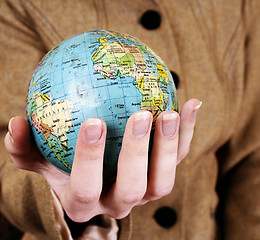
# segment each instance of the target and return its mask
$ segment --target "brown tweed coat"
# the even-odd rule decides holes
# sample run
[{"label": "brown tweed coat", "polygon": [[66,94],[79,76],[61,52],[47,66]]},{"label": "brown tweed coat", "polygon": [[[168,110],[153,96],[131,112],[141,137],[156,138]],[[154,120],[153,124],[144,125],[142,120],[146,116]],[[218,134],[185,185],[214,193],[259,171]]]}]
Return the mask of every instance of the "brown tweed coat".
[{"label": "brown tweed coat", "polygon": [[260,81],[260,5],[260,0],[243,0],[145,0],[75,0],[44,1],[36,0],[1,0],[0,5],[0,134],[1,138],[0,151],[0,209],[3,215],[7,217],[11,223],[26,233],[25,239],[70,239],[65,223],[59,219],[50,188],[44,179],[37,174],[17,169],[13,165],[4,147],[3,141],[9,119],[15,115],[25,116],[25,98],[28,82],[36,66],[45,53],[65,38],[81,32],[98,29],[107,29],[130,34],[140,39],[157,52],[175,74],[180,106],[189,98],[198,98],[204,102],[199,114],[190,153],[178,167],[175,186],[172,193],[164,198],[133,209],[130,216],[117,222],[119,228],[118,239],[172,239],[211,240],[215,239],[242,240],[248,239],[255,240],[260,239]]}]

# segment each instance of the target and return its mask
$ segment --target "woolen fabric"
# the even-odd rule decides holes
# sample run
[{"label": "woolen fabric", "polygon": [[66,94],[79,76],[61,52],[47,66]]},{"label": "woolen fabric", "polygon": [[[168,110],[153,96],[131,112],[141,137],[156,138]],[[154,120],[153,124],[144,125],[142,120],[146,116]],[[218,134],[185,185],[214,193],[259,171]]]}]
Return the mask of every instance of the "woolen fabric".
[{"label": "woolen fabric", "polygon": [[[100,29],[111,30],[129,34],[138,38],[161,56],[171,71],[175,72],[179,79],[178,94],[180,108],[189,98],[197,98],[204,102],[198,116],[193,140],[188,155],[177,168],[175,185],[171,194],[161,199],[133,209],[128,217],[119,221],[103,216],[108,224],[103,226],[103,230],[118,228],[118,239],[149,240],[153,239],[204,240],[226,239],[231,240],[260,239],[260,64],[260,40],[259,17],[260,1],[256,0],[247,1],[237,0],[198,1],[188,0],[148,0],[144,1],[132,0],[79,0],[75,1],[63,0],[52,1],[30,0],[2,0],[0,4],[0,132],[1,139],[0,150],[0,211],[14,225],[25,233],[25,239],[71,239],[70,229],[62,217],[62,212],[47,182],[39,174],[17,169],[5,149],[3,143],[9,119],[13,116],[19,115],[25,117],[25,100],[28,83],[41,58],[58,43],[69,37],[82,32]],[[149,29],[145,21],[139,21],[149,9],[154,11],[160,15],[156,26]],[[163,216],[156,214],[163,208],[172,210],[175,214],[168,216],[173,226],[163,224]]]}]

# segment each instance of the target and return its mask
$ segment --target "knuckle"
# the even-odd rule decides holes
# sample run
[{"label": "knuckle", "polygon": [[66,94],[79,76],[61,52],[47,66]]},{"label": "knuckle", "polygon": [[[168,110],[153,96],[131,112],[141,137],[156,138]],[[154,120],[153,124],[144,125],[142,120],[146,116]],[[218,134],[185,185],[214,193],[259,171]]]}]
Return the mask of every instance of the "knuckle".
[{"label": "knuckle", "polygon": [[80,191],[76,190],[76,192],[74,189],[73,196],[74,200],[79,203],[82,203],[87,204],[97,202],[99,199],[99,193],[93,192],[89,192],[83,193]]},{"label": "knuckle", "polygon": [[182,160],[187,156],[189,152],[189,148],[188,148],[186,149],[185,149],[182,151],[178,153],[178,160]]},{"label": "knuckle", "polygon": [[134,205],[141,201],[143,197],[144,193],[143,193],[139,192],[141,193],[136,193],[128,194],[130,193],[123,195],[122,200],[121,200],[123,204],[128,205]]},{"label": "knuckle", "polygon": [[100,147],[102,146],[94,146],[93,148],[93,146],[88,149],[87,157],[89,161],[94,161],[98,159],[102,158],[103,152],[104,151],[100,151],[104,149]]},{"label": "knuckle", "polygon": [[147,158],[148,150],[148,144],[144,146],[140,144],[137,144],[133,147],[135,148],[129,148],[126,146],[122,146],[121,151],[121,155],[126,155],[130,157],[131,158],[137,158],[135,159],[139,158],[144,159],[142,158]]},{"label": "knuckle", "polygon": [[161,191],[161,196],[163,197],[168,195],[172,192],[172,188],[174,187],[170,186],[172,187],[169,187]]},{"label": "knuckle", "polygon": [[170,194],[172,191],[173,186],[169,186],[165,188],[156,188],[152,189],[149,193],[149,198],[153,200],[159,199]]},{"label": "knuckle", "polygon": [[148,149],[148,145],[149,144],[145,145],[145,147],[141,145],[139,145],[134,149],[135,150],[130,152],[132,153],[134,157],[147,157]]}]

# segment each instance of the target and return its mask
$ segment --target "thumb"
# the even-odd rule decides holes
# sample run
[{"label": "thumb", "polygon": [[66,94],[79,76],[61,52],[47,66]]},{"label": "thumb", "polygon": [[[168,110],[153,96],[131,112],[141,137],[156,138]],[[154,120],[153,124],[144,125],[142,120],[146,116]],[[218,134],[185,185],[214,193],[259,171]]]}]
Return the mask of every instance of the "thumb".
[{"label": "thumb", "polygon": [[14,164],[19,168],[32,171],[39,172],[43,165],[43,158],[39,151],[36,148],[32,141],[30,133],[30,129],[29,124],[24,118],[17,116],[10,119],[8,127],[8,132],[5,138],[5,146],[8,152],[11,154]]}]

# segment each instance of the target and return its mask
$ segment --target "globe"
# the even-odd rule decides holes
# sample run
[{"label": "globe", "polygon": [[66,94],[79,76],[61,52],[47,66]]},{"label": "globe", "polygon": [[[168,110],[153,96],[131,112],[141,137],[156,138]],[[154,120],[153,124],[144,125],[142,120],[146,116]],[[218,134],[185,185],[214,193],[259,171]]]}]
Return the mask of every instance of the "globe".
[{"label": "globe", "polygon": [[26,101],[26,109],[27,115],[37,147],[45,158],[63,172],[70,174],[72,167],[78,133],[82,122],[90,117],[100,117],[107,123],[107,134],[103,166],[103,181],[108,182],[115,178],[117,169],[117,159],[120,151],[126,123],[131,114],[140,110],[147,110],[152,112],[154,121],[161,112],[167,110],[178,110],[176,90],[171,74],[164,62],[157,54],[135,37],[129,35],[111,31],[97,30],[82,33],[71,37],[61,42],[45,55],[36,69],[29,83]]}]

